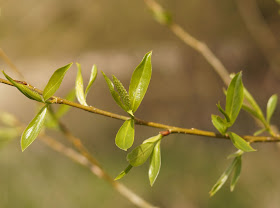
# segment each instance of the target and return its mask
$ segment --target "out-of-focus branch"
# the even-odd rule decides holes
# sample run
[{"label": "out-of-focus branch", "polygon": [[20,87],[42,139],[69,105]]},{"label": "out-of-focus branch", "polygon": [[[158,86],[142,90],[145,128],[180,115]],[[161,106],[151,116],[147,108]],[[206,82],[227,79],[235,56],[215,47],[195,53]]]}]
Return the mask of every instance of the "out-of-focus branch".
[{"label": "out-of-focus branch", "polygon": [[40,141],[41,141],[52,149],[60,153],[78,163],[84,166],[89,168],[92,173],[101,179],[105,180],[106,181],[115,189],[128,200],[134,204],[135,205],[142,208],[153,208],[156,207],[147,202],[136,194],[131,190],[126,187],[126,186],[110,177],[101,167],[92,163],[88,158],[83,155],[80,154],[71,148],[67,147],[61,143],[51,137],[47,136],[46,134],[42,134],[41,136],[40,134]]},{"label": "out-of-focus branch", "polygon": [[[133,204],[141,208],[155,208],[155,207],[136,194],[131,190],[121,183],[115,180],[100,166],[98,161],[94,157],[88,153],[90,155],[84,155],[83,151],[81,151],[83,154],[80,153],[71,148],[67,147],[52,137],[48,136],[45,131],[42,131],[39,136],[38,140],[42,142],[49,147],[54,150],[71,159],[79,164],[89,168],[91,172],[99,178],[102,179],[108,183],[117,191]],[[9,125],[14,127],[20,132],[24,131],[25,125],[21,122],[14,116],[10,114],[4,113],[6,114],[5,118],[0,117],[2,119],[9,118]],[[70,137],[72,133],[68,132],[67,133],[66,137]],[[76,142],[80,139],[76,138],[73,138]]]},{"label": "out-of-focus branch", "polygon": [[[206,60],[213,68],[215,72],[216,72],[226,85],[229,85],[231,79],[227,70],[220,60],[218,59],[205,43],[196,39],[196,38],[192,36],[179,25],[173,22],[171,16],[169,16],[168,12],[165,11],[163,7],[154,0],[144,0],[147,6],[152,12],[155,18],[159,23],[164,25],[168,27],[173,33],[187,45],[191,47],[203,56]],[[265,126],[273,136],[280,137],[274,132],[272,132],[271,127],[267,126]],[[263,125],[257,119],[253,117],[256,122],[257,125],[262,127]],[[244,103],[248,103],[247,99],[245,97],[244,102]],[[253,139],[249,141],[252,142],[257,141]],[[280,73],[277,68],[277,70],[273,71],[277,71],[280,75]]]},{"label": "out-of-focus branch", "polygon": [[248,30],[265,57],[266,58],[273,73],[279,77],[280,77],[280,48],[279,43],[274,35],[265,21],[263,16],[255,0],[236,0],[237,7],[242,18]]},{"label": "out-of-focus branch", "polygon": [[[221,62],[213,53],[206,44],[201,41],[198,40],[187,32],[179,25],[175,23],[171,20],[172,21],[161,21],[160,19],[156,18],[160,23],[165,25],[180,39],[186,44],[191,47],[202,55],[213,68],[223,81],[226,85],[229,85],[231,78],[230,80],[229,74],[225,67]],[[144,0],[144,1],[153,14],[156,15],[164,14],[166,12],[165,11],[160,4],[153,0]]]},{"label": "out-of-focus branch", "polygon": [[[65,136],[69,142],[73,144],[74,146],[81,154],[72,149],[65,146],[61,143],[43,133],[40,134],[41,141],[42,141],[51,148],[61,153],[70,158],[76,162],[89,168],[93,174],[102,179],[106,181],[115,189],[128,200],[138,207],[143,208],[152,208],[156,207],[146,201],[136,194],[131,190],[122,184],[114,180],[102,167],[98,161],[87,149],[83,144],[80,139],[74,136],[67,128],[62,122],[55,118],[57,121],[59,128]],[[15,72],[24,80],[24,77],[0,47],[0,56],[11,68]],[[20,128],[24,129],[24,125],[19,121],[15,118],[15,125],[19,126]],[[30,85],[29,85],[34,91],[36,89]],[[54,115],[52,109],[50,108],[53,117]],[[36,91],[42,93],[42,91],[38,90]]]},{"label": "out-of-focus branch", "polygon": [[0,48],[0,56],[4,61],[5,62],[9,65],[12,70],[17,73],[22,80],[24,80],[24,77],[13,63],[9,58],[5,52]]}]

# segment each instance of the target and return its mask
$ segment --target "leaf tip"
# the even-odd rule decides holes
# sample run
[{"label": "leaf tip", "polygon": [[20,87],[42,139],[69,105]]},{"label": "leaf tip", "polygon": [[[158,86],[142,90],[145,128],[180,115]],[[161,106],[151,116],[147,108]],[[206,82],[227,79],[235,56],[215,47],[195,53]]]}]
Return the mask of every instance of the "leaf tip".
[{"label": "leaf tip", "polygon": [[146,56],[147,58],[152,56],[152,52],[154,52],[152,50],[148,52],[147,51]]},{"label": "leaf tip", "polygon": [[29,145],[25,146],[27,145],[24,145],[22,141],[23,139],[21,137],[21,151],[24,152],[27,148]]}]

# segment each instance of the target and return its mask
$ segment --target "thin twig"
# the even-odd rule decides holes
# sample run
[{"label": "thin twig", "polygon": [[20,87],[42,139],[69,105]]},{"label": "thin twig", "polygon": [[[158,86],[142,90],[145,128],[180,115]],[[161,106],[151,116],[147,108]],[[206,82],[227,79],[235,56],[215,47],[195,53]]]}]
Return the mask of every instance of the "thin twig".
[{"label": "thin twig", "polygon": [[152,205],[137,195],[131,190],[126,187],[126,186],[110,177],[100,166],[94,164],[86,157],[80,154],[71,148],[67,147],[61,143],[51,137],[44,134],[40,136],[40,141],[41,141],[52,149],[64,155],[83,166],[88,167],[93,174],[102,179],[106,181],[123,196],[135,205],[142,208],[153,208],[156,207]]},{"label": "thin twig", "polygon": [[[202,55],[206,60],[213,68],[214,70],[219,76],[223,82],[228,86],[231,80],[231,79],[227,70],[220,60],[213,53],[206,44],[192,36],[179,25],[173,22],[170,17],[166,18],[167,13],[160,4],[159,4],[154,0],[144,0],[147,6],[152,12],[155,16],[157,21],[161,24],[166,26],[181,40],[187,45],[191,47]],[[274,137],[280,138],[278,134],[272,131],[271,127],[258,121],[254,116],[253,118],[258,126],[267,128],[269,133]],[[274,68],[273,66],[274,72],[280,73],[279,72],[278,68],[275,68],[277,59],[273,58]],[[263,39],[260,38],[261,35],[255,35],[262,40],[262,46],[265,47],[263,43]],[[248,103],[247,99],[245,98],[243,103]],[[267,34],[266,36],[267,38],[272,34]],[[237,0],[245,3],[247,1]],[[156,17],[160,14],[161,18]],[[271,42],[277,42],[275,40]],[[162,17],[165,16],[165,18]],[[253,1],[255,0],[250,0]]]},{"label": "thin twig", "polygon": [[[59,128],[65,136],[74,146],[81,154],[72,149],[65,146],[61,143],[43,133],[42,132],[40,136],[43,142],[53,149],[61,153],[82,165],[83,165],[89,168],[93,174],[106,181],[115,189],[128,200],[132,202],[135,205],[141,208],[151,208],[155,207],[146,201],[136,194],[131,190],[124,185],[114,180],[102,167],[98,161],[87,149],[83,144],[80,139],[74,136],[66,127],[60,120],[55,118],[59,126]],[[15,72],[24,80],[24,77],[0,47],[0,56],[11,68]],[[24,81],[20,81],[14,80],[21,84],[25,84],[33,90],[35,91],[36,89]],[[14,123],[22,128],[25,128],[17,119]],[[55,117],[54,113],[50,107],[51,114]],[[37,90],[41,93],[43,91]]]},{"label": "thin twig", "polygon": [[[230,80],[229,74],[225,67],[221,62],[213,53],[206,44],[201,41],[198,40],[191,35],[187,32],[179,25],[173,22],[170,22],[165,24],[174,34],[186,44],[191,47],[202,55],[213,68],[223,81],[226,85],[229,85],[231,78]],[[153,0],[144,0],[144,1],[150,10],[154,13],[156,13],[164,11],[164,10],[160,4]]]},{"label": "thin twig", "polygon": [[[99,178],[107,182],[122,195],[128,200],[135,205],[141,208],[153,208],[155,207],[136,194],[131,190],[121,183],[115,180],[101,167],[96,159],[92,155],[88,154],[85,155],[80,153],[69,147],[67,147],[52,137],[48,136],[45,131],[41,131],[40,135],[38,140],[42,142],[49,147],[54,150],[69,158],[78,163],[88,168],[95,175]],[[10,125],[14,126],[20,132],[25,129],[25,125],[14,116],[10,115],[13,117],[13,124]],[[68,130],[66,137],[73,137]],[[75,143],[78,139],[79,138],[74,138]]]},{"label": "thin twig", "polygon": [[[218,134],[214,132],[206,131],[192,128],[190,129],[173,126],[147,121],[134,117],[135,123],[139,125],[142,125],[156,128],[168,130],[172,133],[188,134],[208,137],[226,139],[230,139],[227,135],[225,136]],[[50,99],[50,103],[55,104],[63,104],[67,105],[83,110],[93,113],[109,117],[120,120],[125,120],[123,121],[130,119],[130,117],[117,114],[99,109],[95,107],[91,106],[85,106],[59,97],[53,96]],[[280,137],[278,134],[276,137],[268,136],[270,137],[262,136],[253,136],[247,135],[249,136],[242,136],[243,138],[249,142],[278,142],[280,141]],[[25,86],[36,92],[41,95],[42,95],[42,91],[28,84]],[[12,86],[14,85],[8,81],[1,78],[0,79],[0,83],[3,83]]]},{"label": "thin twig", "polygon": [[16,72],[22,80],[24,80],[24,76],[22,75],[18,69],[9,58],[4,51],[0,48],[0,57],[10,66],[12,70]]}]

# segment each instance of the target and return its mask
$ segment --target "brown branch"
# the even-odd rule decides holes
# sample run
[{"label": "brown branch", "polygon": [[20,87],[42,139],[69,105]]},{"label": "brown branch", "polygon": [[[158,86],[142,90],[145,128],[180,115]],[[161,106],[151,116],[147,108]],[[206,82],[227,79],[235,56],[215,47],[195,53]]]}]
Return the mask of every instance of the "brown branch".
[{"label": "brown branch", "polygon": [[17,73],[22,80],[24,80],[24,77],[13,63],[2,49],[0,47],[0,57],[9,65],[11,69]]},{"label": "brown branch", "polygon": [[[115,189],[122,195],[130,201],[135,205],[142,208],[153,208],[154,206],[150,204],[136,194],[131,190],[122,184],[114,180],[101,166],[97,159],[93,156],[90,153],[87,149],[82,143],[80,139],[74,136],[66,127],[62,122],[55,118],[56,119],[60,129],[65,136],[75,147],[81,154],[72,149],[65,146],[59,142],[43,133],[42,132],[40,136],[42,141],[46,144],[51,148],[61,153],[82,165],[83,165],[89,168],[93,174],[106,181]],[[0,56],[11,68],[15,72],[24,80],[24,77],[0,47]],[[14,80],[21,84],[27,85],[29,87],[34,91],[42,94],[42,91],[38,90],[24,81]],[[16,118],[14,125],[20,126],[20,128],[24,129],[24,126]],[[13,86],[11,83],[7,82],[5,84]],[[52,108],[50,108],[52,115],[55,117],[53,113]]]},{"label": "brown branch", "polygon": [[[115,180],[102,168],[97,160],[91,155],[87,151],[85,147],[79,148],[83,146],[78,138],[74,137],[64,126],[63,132],[66,136],[77,148],[77,145],[80,152],[81,150],[81,154],[71,148],[67,147],[63,144],[53,138],[49,136],[43,131],[39,134],[39,140],[52,149],[71,159],[79,164],[89,168],[91,172],[99,178],[104,180],[110,184],[117,191],[133,204],[141,208],[151,208],[155,207],[146,201],[136,194],[131,190],[121,183]],[[19,132],[24,131],[25,125],[13,116],[9,114],[9,117],[12,117],[13,123],[8,125],[16,127]]]},{"label": "brown branch", "polygon": [[[173,22],[159,22],[162,23],[166,26],[180,39],[186,44],[191,47],[202,55],[213,68],[223,81],[226,85],[229,85],[230,81],[231,80],[228,72],[225,67],[221,62],[213,53],[206,44],[201,41],[198,40],[187,32],[179,25]],[[144,1],[150,10],[155,14],[164,12],[164,10],[160,4],[153,0],[144,0]]]},{"label": "brown branch", "polygon": [[65,146],[61,143],[51,137],[48,136],[44,134],[40,135],[40,141],[41,141],[52,149],[66,156],[79,164],[89,168],[92,173],[101,179],[105,180],[106,181],[123,196],[135,205],[142,208],[152,208],[156,207],[152,205],[137,195],[131,190],[126,187],[126,186],[110,177],[99,165],[92,164],[94,163],[86,157],[80,154],[71,148]]},{"label": "brown branch", "polygon": [[[213,132],[196,129],[192,128],[190,129],[173,126],[143,120],[135,117],[134,119],[136,124],[162,129],[169,130],[171,134],[172,133],[188,134],[193,135],[225,139],[231,139],[227,136],[224,136],[220,134]],[[102,110],[92,106],[85,106],[59,97],[53,96],[50,99],[50,103],[55,104],[63,104],[67,105],[83,110],[93,113],[124,121],[130,119],[130,117],[117,114]],[[276,137],[268,136],[270,137],[260,136],[251,136],[247,135],[249,136],[242,136],[246,141],[251,142],[278,142],[280,141],[280,137],[278,134]],[[42,91],[28,84],[26,86],[37,93],[42,95]],[[8,81],[1,78],[0,79],[0,83],[3,83],[12,86],[14,85]]]},{"label": "brown branch", "polygon": [[[155,18],[159,23],[164,25],[168,27],[175,35],[187,45],[191,47],[202,55],[206,60],[213,68],[214,70],[219,76],[226,85],[229,85],[231,79],[227,70],[218,58],[214,54],[209,48],[206,44],[201,41],[196,39],[187,32],[179,25],[173,22],[167,12],[163,8],[163,7],[154,0],[144,0],[147,6],[152,12],[154,14]],[[271,127],[264,123],[259,122],[259,120],[254,117],[253,118],[258,126],[266,128],[271,135],[280,139],[280,136],[276,133],[272,131]],[[275,67],[275,62],[276,58],[274,58],[274,72],[277,70],[278,74],[280,72]],[[248,103],[247,99],[244,97],[244,104]],[[247,1],[238,0],[245,3]],[[259,37],[262,35],[257,35],[255,36]],[[270,34],[267,34],[267,39]],[[277,41],[271,41],[275,43]],[[252,141],[256,141],[253,138]],[[270,46],[272,47],[273,43]],[[250,0],[253,1],[255,0]]]}]

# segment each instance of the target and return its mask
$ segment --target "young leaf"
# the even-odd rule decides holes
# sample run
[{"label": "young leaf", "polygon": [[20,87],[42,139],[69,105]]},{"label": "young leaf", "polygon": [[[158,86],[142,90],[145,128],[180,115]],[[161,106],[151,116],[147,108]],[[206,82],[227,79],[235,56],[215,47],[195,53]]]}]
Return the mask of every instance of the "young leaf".
[{"label": "young leaf", "polygon": [[235,158],[232,163],[230,165],[220,177],[213,187],[212,188],[210,192],[209,193],[211,197],[217,193],[222,187],[227,180],[233,169],[235,165],[236,161]]},{"label": "young leaf", "polygon": [[54,94],[58,89],[59,88],[64,77],[67,71],[72,65],[72,63],[70,63],[56,70],[51,77],[48,82],[43,92],[43,97],[45,101],[49,99],[50,97],[54,95]]},{"label": "young leaf", "polygon": [[122,178],[129,173],[130,169],[131,170],[133,166],[132,166],[129,164],[126,169],[119,174],[114,180],[118,180]]},{"label": "young leaf", "polygon": [[263,116],[262,118],[262,114],[259,114],[255,109],[251,109],[253,108],[248,106],[249,105],[243,104],[242,107],[242,109],[246,111],[252,116],[258,119],[263,122],[264,121],[265,121]]},{"label": "young leaf", "polygon": [[278,98],[276,94],[275,94],[271,96],[268,101],[267,106],[267,115],[266,113],[267,118],[266,119],[269,124],[270,122],[270,120],[275,110],[277,104],[277,100]]},{"label": "young leaf", "polygon": [[114,89],[114,85],[112,81],[106,76],[104,72],[102,72],[102,73],[109,88],[109,90],[116,103],[124,110],[127,112],[128,111],[130,110],[121,102],[121,99],[119,95]]},{"label": "young leaf", "polygon": [[264,128],[262,129],[261,129],[257,131],[252,135],[257,136],[259,135],[267,130],[268,129]]},{"label": "young leaf", "polygon": [[225,117],[227,122],[230,122],[230,119],[226,112],[223,110],[219,102],[217,105],[217,106],[219,110]]},{"label": "young leaf", "polygon": [[233,175],[231,181],[231,183],[230,188],[231,192],[235,190],[234,189],[239,179],[241,171],[242,163],[242,158],[243,157],[239,156],[235,158],[236,161],[234,166]]},{"label": "young leaf", "polygon": [[160,144],[161,140],[159,140],[156,144],[152,153],[150,161],[149,172],[149,178],[150,184],[152,187],[160,171],[161,163],[161,157]]},{"label": "young leaf", "polygon": [[212,123],[217,130],[223,135],[226,133],[228,127],[227,126],[227,125],[224,120],[219,117],[220,116],[215,115],[211,115],[212,121]]},{"label": "young leaf", "polygon": [[80,104],[87,106],[88,106],[86,102],[84,91],[83,78],[81,72],[81,65],[78,63],[76,63],[78,69],[77,73],[75,86],[76,92],[76,96]]},{"label": "young leaf", "polygon": [[134,114],[135,110],[136,111],[140,104],[147,90],[151,77],[152,71],[151,58],[152,52],[148,52],[144,57],[140,64],[137,67],[134,71],[130,82],[129,91],[129,96],[131,103],[131,108]]},{"label": "young leaf", "polygon": [[230,84],[227,91],[226,100],[226,112],[231,121],[231,125],[234,123],[237,117],[242,106],[244,94],[244,92],[242,80],[242,74],[240,71],[239,73],[235,75]]},{"label": "young leaf", "polygon": [[[260,121],[265,122],[264,116],[262,112],[262,111],[257,103],[253,97],[245,87],[244,89],[244,97],[250,104],[252,108],[252,110],[251,108],[247,106],[250,110],[248,111],[246,108],[245,110],[249,112],[249,113],[251,113],[256,117],[260,119]],[[244,109],[244,106],[243,107]]]},{"label": "young leaf", "polygon": [[140,166],[140,165],[144,164],[149,157],[153,151],[153,150],[155,143],[149,143],[151,142],[142,144],[134,149],[129,153],[128,153],[127,157],[127,161],[134,167]]},{"label": "young leaf", "polygon": [[3,71],[4,76],[21,92],[27,97],[33,100],[35,100],[39,102],[43,102],[42,99],[41,95],[34,91],[30,89],[26,86],[22,84],[20,84],[16,82]]},{"label": "young leaf", "polygon": [[[61,104],[60,106],[59,104],[59,107],[56,113],[56,117],[59,118],[60,118],[68,112],[71,107],[68,105]],[[73,89],[66,95],[65,99],[69,101],[74,101],[76,96],[75,97],[76,93],[75,95],[76,92],[75,89]]]},{"label": "young leaf", "polygon": [[93,65],[91,72],[90,78],[87,86],[85,91],[85,95],[86,97],[89,91],[97,76],[97,69],[96,65]]},{"label": "young leaf", "polygon": [[126,120],[120,128],[116,136],[115,141],[116,145],[121,149],[126,151],[127,149],[131,147],[134,141],[134,119],[128,119],[130,120]]},{"label": "young leaf", "polygon": [[48,105],[45,105],[33,119],[24,131],[21,137],[21,146],[23,152],[35,139],[36,139],[40,132],[42,128],[46,117]]},{"label": "young leaf", "polygon": [[130,101],[129,96],[126,90],[120,81],[114,76],[113,75],[113,80],[114,86],[115,86],[118,93],[119,94],[122,101],[122,102],[126,107],[127,108],[131,110],[130,107]]},{"label": "young leaf", "polygon": [[242,138],[236,134],[232,132],[227,132],[232,142],[236,148],[241,150],[245,152],[249,152],[256,151],[256,150],[252,148],[248,142],[247,142]]},{"label": "young leaf", "polygon": [[160,140],[160,138],[161,140],[163,136],[161,135],[163,134],[159,134],[153,137],[151,137],[143,141],[143,144],[146,143],[150,142],[148,143],[154,143]]},{"label": "young leaf", "polygon": [[226,158],[228,159],[237,157],[242,155],[245,153],[241,150],[238,150],[232,154],[231,154]]}]

